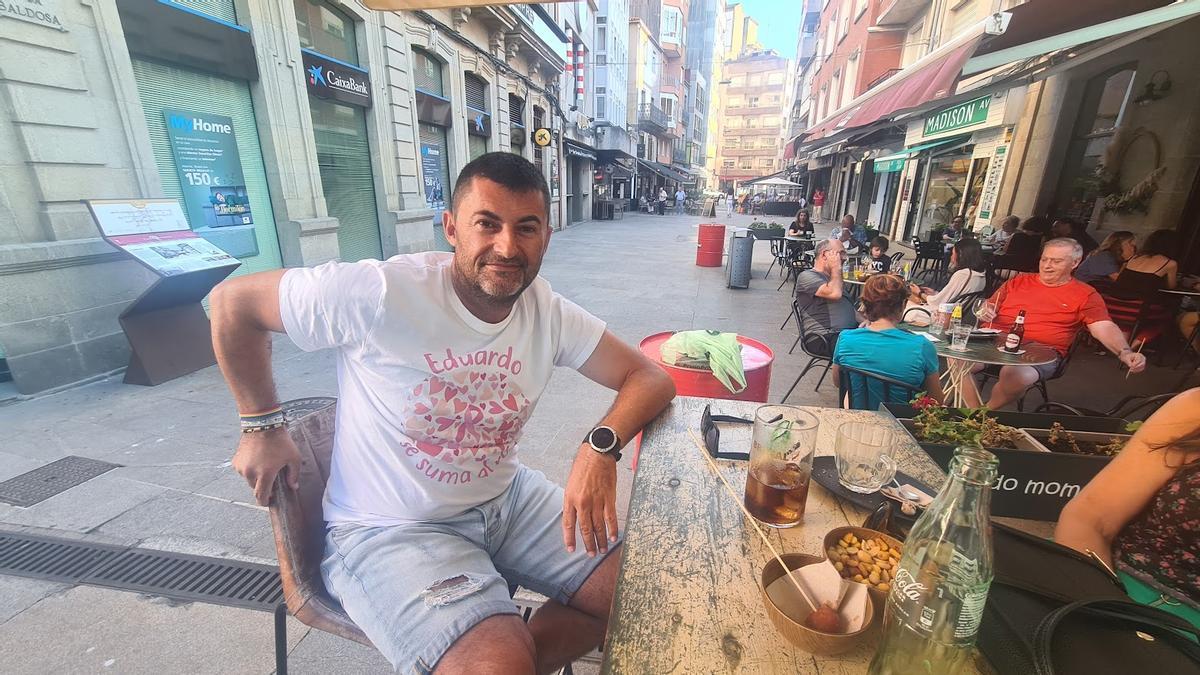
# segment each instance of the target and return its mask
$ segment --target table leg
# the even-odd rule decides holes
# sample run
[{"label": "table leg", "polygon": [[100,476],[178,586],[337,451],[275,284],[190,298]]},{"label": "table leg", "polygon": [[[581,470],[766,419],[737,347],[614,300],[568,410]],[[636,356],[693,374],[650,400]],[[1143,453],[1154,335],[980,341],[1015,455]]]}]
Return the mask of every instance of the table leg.
[{"label": "table leg", "polygon": [[943,388],[948,404],[954,407],[963,407],[963,401],[962,389],[964,378],[970,377],[972,362],[950,358],[947,361],[947,370],[941,376],[944,382]]}]

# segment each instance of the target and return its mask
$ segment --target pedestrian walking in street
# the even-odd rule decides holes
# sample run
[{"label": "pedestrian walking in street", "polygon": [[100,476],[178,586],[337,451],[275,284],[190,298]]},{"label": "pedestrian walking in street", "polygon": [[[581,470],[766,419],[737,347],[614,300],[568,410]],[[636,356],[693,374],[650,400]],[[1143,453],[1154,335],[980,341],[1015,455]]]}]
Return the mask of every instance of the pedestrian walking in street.
[{"label": "pedestrian walking in street", "polygon": [[[397,671],[494,672],[551,672],[600,644],[606,631],[620,559],[615,487],[621,447],[672,400],[675,389],[668,374],[607,329],[601,320],[556,293],[538,273],[551,237],[548,186],[539,168],[519,155],[494,151],[464,166],[441,220],[454,253],[430,252],[245,275],[222,283],[211,295],[213,340],[218,361],[241,413],[241,439],[232,465],[249,483],[260,506],[269,504],[277,475],[281,491],[300,488],[302,456],[287,431],[271,370],[271,332],[284,333],[303,350],[336,349],[339,390],[332,460],[323,506],[326,532],[321,573],[329,592]],[[557,366],[568,367],[616,391],[616,402],[574,450],[576,456],[564,489],[518,461],[518,438]],[[526,625],[509,595],[507,577],[549,598]]]},{"label": "pedestrian walking in street", "polygon": [[679,187],[675,194],[675,207],[676,215],[684,215],[685,213],[686,200],[687,196],[682,187]]},{"label": "pedestrian walking in street", "polygon": [[668,195],[664,187],[660,187],[659,190],[657,203],[658,205],[658,215],[665,215],[666,203],[668,199]]},{"label": "pedestrian walking in street", "polygon": [[736,204],[734,196],[732,193],[722,195],[725,201],[727,217],[731,217],[734,212]]}]

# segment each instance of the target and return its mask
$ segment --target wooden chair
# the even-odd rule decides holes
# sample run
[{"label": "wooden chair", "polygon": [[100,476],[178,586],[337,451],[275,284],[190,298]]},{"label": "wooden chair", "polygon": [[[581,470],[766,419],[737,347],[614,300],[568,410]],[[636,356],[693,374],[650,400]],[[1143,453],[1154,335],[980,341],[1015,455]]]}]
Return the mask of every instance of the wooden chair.
[{"label": "wooden chair", "polygon": [[336,398],[311,398],[290,401],[282,405],[288,420],[287,428],[301,455],[299,490],[287,489],[282,472],[276,479],[269,507],[285,601],[275,611],[276,672],[281,675],[287,674],[286,616],[289,612],[298,620],[311,627],[372,647],[372,643],[327,591],[320,570],[324,553],[325,529],[322,507],[322,500],[329,473],[333,445]]},{"label": "wooden chair", "polygon": [[[274,614],[276,675],[287,675],[286,617],[289,612],[299,621],[309,626],[370,647],[375,647],[326,589],[320,570],[325,548],[325,522],[323,517],[322,500],[329,474],[333,446],[336,399],[327,397],[291,400],[283,404],[288,430],[301,455],[300,485],[298,490],[287,489],[282,473],[276,478],[269,508],[285,601],[277,606]],[[509,594],[515,594],[517,585],[509,584]],[[527,609],[522,615],[527,622],[532,612]],[[569,675],[573,672],[569,665],[562,672]]]}]

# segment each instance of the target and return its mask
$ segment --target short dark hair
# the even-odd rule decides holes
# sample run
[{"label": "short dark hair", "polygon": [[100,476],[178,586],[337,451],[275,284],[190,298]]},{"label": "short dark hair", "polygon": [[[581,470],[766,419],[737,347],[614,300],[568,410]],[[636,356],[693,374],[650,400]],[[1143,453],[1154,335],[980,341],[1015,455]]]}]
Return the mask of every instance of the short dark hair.
[{"label": "short dark hair", "polygon": [[1177,238],[1176,233],[1172,230],[1164,229],[1160,229],[1152,232],[1146,239],[1139,251],[1140,255],[1145,256],[1162,255],[1169,258],[1176,252],[1176,246]]},{"label": "short dark hair", "polygon": [[875,236],[870,242],[870,247],[878,247],[884,254],[888,251],[890,244],[889,240],[882,236]]},{"label": "short dark hair", "polygon": [[517,154],[506,152],[488,152],[468,163],[460,172],[455,182],[451,205],[452,210],[457,210],[472,181],[478,177],[490,180],[513,192],[521,193],[538,192],[543,198],[547,217],[546,224],[549,225],[550,196],[549,186],[542,173],[533,163]]},{"label": "short dark hair", "polygon": [[980,243],[977,239],[971,238],[964,238],[954,244],[953,248],[956,252],[956,258],[957,262],[956,269],[969,269],[976,272],[982,272],[986,271],[986,262],[982,252],[982,248]]}]

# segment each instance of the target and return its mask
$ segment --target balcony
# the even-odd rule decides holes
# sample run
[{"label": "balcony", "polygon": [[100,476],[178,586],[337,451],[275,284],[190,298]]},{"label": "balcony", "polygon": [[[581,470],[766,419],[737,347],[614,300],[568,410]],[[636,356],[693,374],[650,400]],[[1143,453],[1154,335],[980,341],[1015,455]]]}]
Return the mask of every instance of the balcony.
[{"label": "balcony", "polygon": [[674,147],[672,149],[672,163],[684,165],[688,163],[688,154],[686,148]]},{"label": "balcony", "polygon": [[664,135],[668,133],[674,133],[673,125],[670,118],[664,110],[654,104],[648,103],[643,103],[638,106],[638,124],[639,128],[650,133],[658,135]]}]

